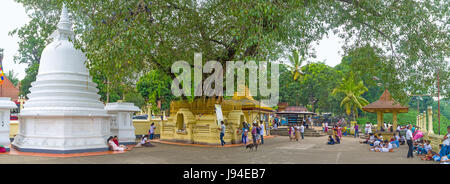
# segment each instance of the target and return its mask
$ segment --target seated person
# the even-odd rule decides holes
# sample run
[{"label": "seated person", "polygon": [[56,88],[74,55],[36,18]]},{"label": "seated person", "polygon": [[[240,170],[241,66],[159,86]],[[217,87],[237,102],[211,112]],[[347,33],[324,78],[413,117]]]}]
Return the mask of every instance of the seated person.
[{"label": "seated person", "polygon": [[394,145],[393,146],[396,148],[399,148],[399,141],[397,140],[393,137],[392,139],[391,137],[390,143]]},{"label": "seated person", "polygon": [[153,147],[152,143],[151,145],[149,138],[148,140],[148,135],[144,135],[142,138],[140,143],[138,143],[139,146],[146,147]]},{"label": "seated person", "polygon": [[393,152],[393,148],[391,143],[388,144],[388,142],[386,139],[383,143],[377,144],[379,145],[375,147],[375,151],[378,152]]},{"label": "seated person", "polygon": [[386,140],[385,143],[386,147],[385,152],[387,151],[388,152],[394,152],[394,146],[392,145],[395,145],[391,143]]},{"label": "seated person", "polygon": [[125,145],[121,145],[119,146],[112,140],[114,139],[111,135],[107,140],[108,145],[109,149],[109,150],[114,151],[122,151],[129,150],[129,148],[124,146]]},{"label": "seated person", "polygon": [[340,144],[341,140],[340,140],[339,136],[335,135],[336,143],[336,144]]},{"label": "seated person", "polygon": [[[441,155],[439,153],[435,153],[437,154],[434,154],[432,158],[433,158],[434,161],[440,161],[441,159]],[[440,144],[439,147],[440,151],[442,148],[442,144]]]},{"label": "seated person", "polygon": [[424,148],[427,154],[429,151],[432,151],[431,141],[429,140],[427,140],[425,146],[424,144]]},{"label": "seated person", "polygon": [[426,155],[422,155],[421,154],[420,159],[423,160],[429,161],[433,159],[433,155],[431,150],[429,150]]},{"label": "seated person", "polygon": [[335,140],[333,139],[331,135],[330,135],[328,139],[328,143],[326,144],[333,145],[335,144]]},{"label": "seated person", "polygon": [[380,141],[381,142],[385,141],[384,140],[382,135],[380,134],[378,134],[378,138]]},{"label": "seated person", "polygon": [[400,141],[399,139],[400,145],[404,145],[406,143],[406,139],[405,136],[400,135]]},{"label": "seated person", "polygon": [[381,142],[378,138],[375,142],[374,140],[373,146],[377,147],[378,145],[379,147]]},{"label": "seated person", "polygon": [[444,155],[448,155],[450,152],[450,146],[448,146],[444,144],[440,144],[440,148],[439,155],[442,155],[440,156]]},{"label": "seated person", "polygon": [[369,144],[372,142],[370,141],[375,139],[372,133],[370,133],[368,138],[364,141],[361,142],[360,140],[360,143]]},{"label": "seated person", "polygon": [[448,155],[443,155],[445,156],[442,156],[440,160],[441,164],[450,164],[450,160]]},{"label": "seated person", "polygon": [[113,142],[118,146],[119,146],[118,137],[116,136],[113,137]]}]

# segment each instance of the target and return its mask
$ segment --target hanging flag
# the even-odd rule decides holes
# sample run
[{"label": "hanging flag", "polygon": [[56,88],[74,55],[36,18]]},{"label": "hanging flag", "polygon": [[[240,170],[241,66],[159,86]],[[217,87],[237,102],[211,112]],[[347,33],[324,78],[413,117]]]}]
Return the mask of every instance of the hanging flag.
[{"label": "hanging flag", "polygon": [[0,68],[1,72],[0,77],[0,84],[1,86],[6,79],[3,71],[2,63],[0,63]]}]

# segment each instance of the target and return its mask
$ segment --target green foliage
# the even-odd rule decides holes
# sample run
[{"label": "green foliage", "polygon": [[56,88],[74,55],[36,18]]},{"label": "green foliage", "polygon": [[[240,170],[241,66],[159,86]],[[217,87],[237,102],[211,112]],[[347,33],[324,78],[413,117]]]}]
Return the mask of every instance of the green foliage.
[{"label": "green foliage", "polygon": [[24,95],[25,96],[30,93],[29,88],[31,87],[31,83],[35,81],[38,73],[39,68],[39,64],[37,63],[33,63],[25,70],[26,74],[26,76],[21,80],[20,95]]},{"label": "green foliage", "polygon": [[302,89],[300,92],[300,102],[303,104],[312,104],[313,113],[318,108],[325,112],[329,112],[332,110],[330,107],[328,98],[330,98],[330,93],[334,87],[339,83],[336,79],[341,77],[341,73],[335,70],[331,67],[322,62],[315,63],[310,63],[301,68],[304,74],[303,78],[300,83]]},{"label": "green foliage", "polygon": [[[448,18],[447,13],[450,2],[445,0],[425,1],[405,1],[389,0],[355,1],[340,0],[334,1],[315,0],[307,1],[295,0],[281,1],[249,0],[215,1],[182,0],[178,1],[168,0],[159,1],[135,0],[123,1],[119,0],[107,1],[81,0],[63,1],[16,0],[25,6],[31,16],[42,19],[42,23],[34,23],[24,26],[24,32],[35,29],[43,33],[50,33],[54,27],[62,2],[67,4],[75,19],[76,45],[86,53],[89,60],[88,66],[91,72],[102,71],[114,87],[131,78],[133,73],[146,72],[156,69],[174,77],[170,71],[171,64],[181,59],[193,63],[193,52],[203,52],[203,61],[216,60],[222,63],[232,60],[245,60],[249,58],[260,60],[275,60],[287,50],[300,50],[308,56],[313,55],[310,48],[311,43],[320,39],[331,30],[346,40],[345,48],[362,47],[369,45],[382,48],[375,59],[380,57],[388,75],[385,81],[394,97],[400,97],[407,90],[412,92],[423,91],[435,94],[436,90],[435,86],[436,70],[440,69],[442,95],[449,96],[449,64],[443,59],[449,56]],[[20,52],[31,54],[33,50],[25,49]],[[20,37],[24,40],[31,41],[31,37]],[[39,35],[35,38],[46,38]],[[36,49],[35,54],[41,51]]]},{"label": "green foliage", "polygon": [[304,53],[300,56],[297,50],[294,50],[293,49],[291,57],[290,55],[289,58],[290,64],[293,66],[287,65],[290,69],[292,76],[293,80],[296,81],[305,74],[301,71],[301,66],[304,60]]},{"label": "green foliage", "polygon": [[135,90],[132,91],[128,93],[126,93],[124,98],[125,100],[125,102],[128,102],[135,103],[133,104],[140,108],[144,107],[146,103],[145,104],[145,100],[139,92]]},{"label": "green foliage", "polygon": [[340,104],[341,108],[344,104],[346,111],[347,115],[351,115],[350,114],[352,111],[356,120],[356,118],[358,114],[358,109],[362,110],[362,107],[369,104],[369,102],[360,95],[364,94],[368,90],[364,85],[362,81],[359,81],[355,80],[355,77],[352,71],[346,76],[344,77],[337,87],[333,89],[332,94],[333,95],[338,94],[336,93],[341,93],[345,94],[345,96],[342,100]]},{"label": "green foliage", "polygon": [[14,86],[17,86],[19,81],[19,79],[17,77],[17,73],[14,72],[14,70],[10,70],[5,74],[8,79],[12,82]]},{"label": "green foliage", "polygon": [[158,70],[153,70],[141,77],[137,83],[137,89],[142,96],[147,102],[152,104],[152,109],[156,110],[157,108],[156,106],[158,101],[160,100],[162,101],[161,106],[162,109],[170,109],[170,101],[176,97],[172,95],[171,88],[171,79],[169,76]]}]

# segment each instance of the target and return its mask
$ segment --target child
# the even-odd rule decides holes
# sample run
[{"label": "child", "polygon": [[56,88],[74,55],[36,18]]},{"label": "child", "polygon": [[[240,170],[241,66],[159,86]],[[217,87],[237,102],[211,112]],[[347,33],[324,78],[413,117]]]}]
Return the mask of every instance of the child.
[{"label": "child", "polygon": [[378,134],[378,139],[382,142],[384,140],[382,135],[380,134]]},{"label": "child", "polygon": [[328,139],[328,143],[326,144],[333,145],[335,144],[335,142],[331,135],[330,135]]},{"label": "child", "polygon": [[341,141],[338,135],[335,135],[336,143],[336,144],[340,144]]},{"label": "child", "polygon": [[440,162],[441,160],[441,164],[450,164],[450,161],[447,155],[443,155],[445,156],[442,156]]},{"label": "child", "polygon": [[[432,157],[434,161],[440,161],[441,159],[441,157],[439,153],[436,154]],[[442,149],[442,144],[440,144],[439,147],[439,149]]]},{"label": "child", "polygon": [[395,146],[397,148],[399,148],[399,144],[398,140],[396,140],[393,136],[390,141],[390,144],[394,144],[392,145]]},{"label": "child", "polygon": [[385,139],[383,146],[380,147],[380,152],[393,152],[393,147],[391,143],[388,143],[387,139],[386,141]]},{"label": "child", "polygon": [[432,157],[433,157],[431,150],[429,151],[428,151],[426,155],[420,156],[421,160],[424,160],[429,161],[433,159]]},{"label": "child", "polygon": [[428,153],[430,151],[432,151],[431,141],[429,140],[427,140],[425,145],[424,146],[425,151]]},{"label": "child", "polygon": [[406,137],[402,135],[400,138],[400,142],[402,146],[403,145],[406,143]]}]

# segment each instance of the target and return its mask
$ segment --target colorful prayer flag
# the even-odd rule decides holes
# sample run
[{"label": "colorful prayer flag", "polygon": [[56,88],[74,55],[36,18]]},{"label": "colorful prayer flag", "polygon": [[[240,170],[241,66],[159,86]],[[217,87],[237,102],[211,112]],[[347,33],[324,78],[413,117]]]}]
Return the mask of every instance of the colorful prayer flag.
[{"label": "colorful prayer flag", "polygon": [[1,72],[0,77],[0,84],[1,86],[6,79],[3,71],[2,63],[0,63],[0,68]]}]

